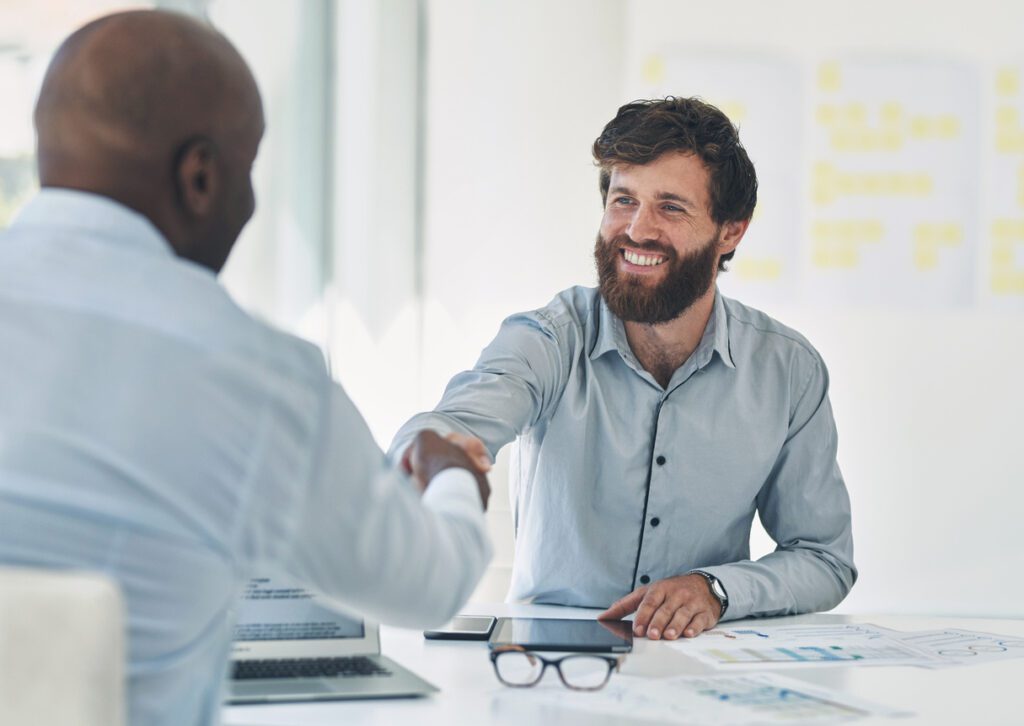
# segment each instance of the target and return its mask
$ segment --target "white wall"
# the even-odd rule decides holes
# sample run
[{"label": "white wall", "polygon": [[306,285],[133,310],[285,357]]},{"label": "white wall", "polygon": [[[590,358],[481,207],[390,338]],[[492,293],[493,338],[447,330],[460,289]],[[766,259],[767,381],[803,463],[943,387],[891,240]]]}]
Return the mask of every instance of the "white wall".
[{"label": "white wall", "polygon": [[[601,212],[588,146],[625,98],[625,74],[646,56],[671,44],[729,51],[780,51],[798,59],[847,50],[937,54],[972,63],[991,62],[1019,51],[1024,3],[980,0],[971,4],[872,0],[853,4],[795,0],[735,0],[727,4],[651,0],[590,2],[436,0],[428,4],[430,28],[427,170],[425,365],[422,406],[433,406],[447,377],[470,364],[506,314],[544,304],[557,291],[572,284],[592,284],[591,248]],[[840,433],[840,459],[853,499],[856,554],[862,578],[840,610],[1024,616],[1024,544],[1018,523],[1024,507],[1021,410],[1024,405],[1024,316],[973,307],[953,311],[789,305],[772,307],[767,311],[804,333],[820,349],[832,373],[832,400]],[[507,511],[491,514],[501,543],[497,568],[483,594],[500,595],[501,568],[508,560]]]}]

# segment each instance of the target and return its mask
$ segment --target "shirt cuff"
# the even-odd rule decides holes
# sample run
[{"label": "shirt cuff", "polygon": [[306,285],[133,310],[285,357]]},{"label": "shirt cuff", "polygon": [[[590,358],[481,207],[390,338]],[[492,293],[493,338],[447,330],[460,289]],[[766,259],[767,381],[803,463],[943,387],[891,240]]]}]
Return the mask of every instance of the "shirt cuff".
[{"label": "shirt cuff", "polygon": [[450,513],[464,518],[473,519],[483,519],[483,508],[476,479],[470,472],[462,468],[452,467],[441,471],[432,478],[422,496],[423,504],[434,511]]},{"label": "shirt cuff", "polygon": [[696,568],[694,568],[712,575],[718,579],[726,593],[729,604],[728,608],[721,618],[722,622],[732,620],[739,620],[750,616],[753,610],[751,599],[743,571],[729,564]]}]

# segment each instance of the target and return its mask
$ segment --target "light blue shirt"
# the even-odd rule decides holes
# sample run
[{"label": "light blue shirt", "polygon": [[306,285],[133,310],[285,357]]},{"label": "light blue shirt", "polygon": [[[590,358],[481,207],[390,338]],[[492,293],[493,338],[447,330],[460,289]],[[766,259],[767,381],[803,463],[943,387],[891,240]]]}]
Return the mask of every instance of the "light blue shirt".
[{"label": "light blue shirt", "polygon": [[66,190],[46,189],[29,203],[0,242],[0,564],[100,570],[119,581],[127,602],[129,719],[139,726],[210,724],[217,721],[232,630],[229,609],[254,568],[280,568],[377,620],[421,628],[447,620],[467,599],[491,556],[475,480],[465,471],[451,469],[437,475],[421,499],[404,476],[391,469],[351,401],[330,379],[317,348],[256,321],[233,303],[211,272],[180,259],[147,219],[105,198]]},{"label": "light blue shirt", "polygon": [[[509,317],[473,369],[453,377],[435,411],[416,416],[402,428],[391,447],[392,457],[404,449],[417,429],[466,432],[481,438],[492,454],[519,437],[509,476],[516,540],[510,599],[603,608],[643,584],[700,569],[718,576],[729,595],[727,618],[791,614],[831,608],[843,599],[855,581],[849,498],[836,460],[837,434],[827,394],[829,377],[821,358],[802,336],[755,310],[716,293],[713,311],[699,346],[663,388],[639,363],[628,345],[623,322],[614,316],[594,289],[575,287],[560,293],[546,308]],[[773,553],[751,562],[748,538],[755,511],[778,546]]]}]

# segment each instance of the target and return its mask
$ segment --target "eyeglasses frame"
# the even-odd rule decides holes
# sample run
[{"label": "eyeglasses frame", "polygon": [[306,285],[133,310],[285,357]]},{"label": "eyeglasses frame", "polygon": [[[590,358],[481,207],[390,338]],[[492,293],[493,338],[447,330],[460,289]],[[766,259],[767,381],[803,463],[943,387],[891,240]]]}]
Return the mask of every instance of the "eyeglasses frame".
[{"label": "eyeglasses frame", "polygon": [[[619,672],[625,660],[625,655],[612,656],[596,653],[571,653],[555,659],[546,658],[535,652],[518,645],[506,645],[491,649],[490,658],[497,678],[504,686],[516,688],[528,688],[537,685],[543,678],[544,674],[549,666],[554,667],[563,685],[571,690],[580,691],[596,691],[602,689],[608,682],[613,672]],[[561,663],[568,659],[581,656],[602,659],[608,664],[608,670],[601,684],[593,687],[585,687],[575,686],[568,683],[561,669]],[[536,658],[542,663],[542,667],[536,679],[528,683],[510,683],[502,678],[497,663],[498,658],[502,653],[517,652]]]}]

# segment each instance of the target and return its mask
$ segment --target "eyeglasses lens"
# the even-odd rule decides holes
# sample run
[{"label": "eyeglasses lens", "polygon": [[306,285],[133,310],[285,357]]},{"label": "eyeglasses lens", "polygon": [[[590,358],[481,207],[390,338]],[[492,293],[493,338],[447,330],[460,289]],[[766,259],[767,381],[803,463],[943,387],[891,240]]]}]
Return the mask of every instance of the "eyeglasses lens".
[{"label": "eyeglasses lens", "polygon": [[564,658],[560,664],[561,673],[566,684],[573,688],[589,690],[599,688],[607,681],[609,674],[609,662],[602,658],[581,655]]},{"label": "eyeglasses lens", "polygon": [[500,654],[496,660],[496,668],[501,679],[511,685],[527,685],[536,682],[540,676],[544,666],[540,659],[528,653],[514,652],[506,652]]}]

